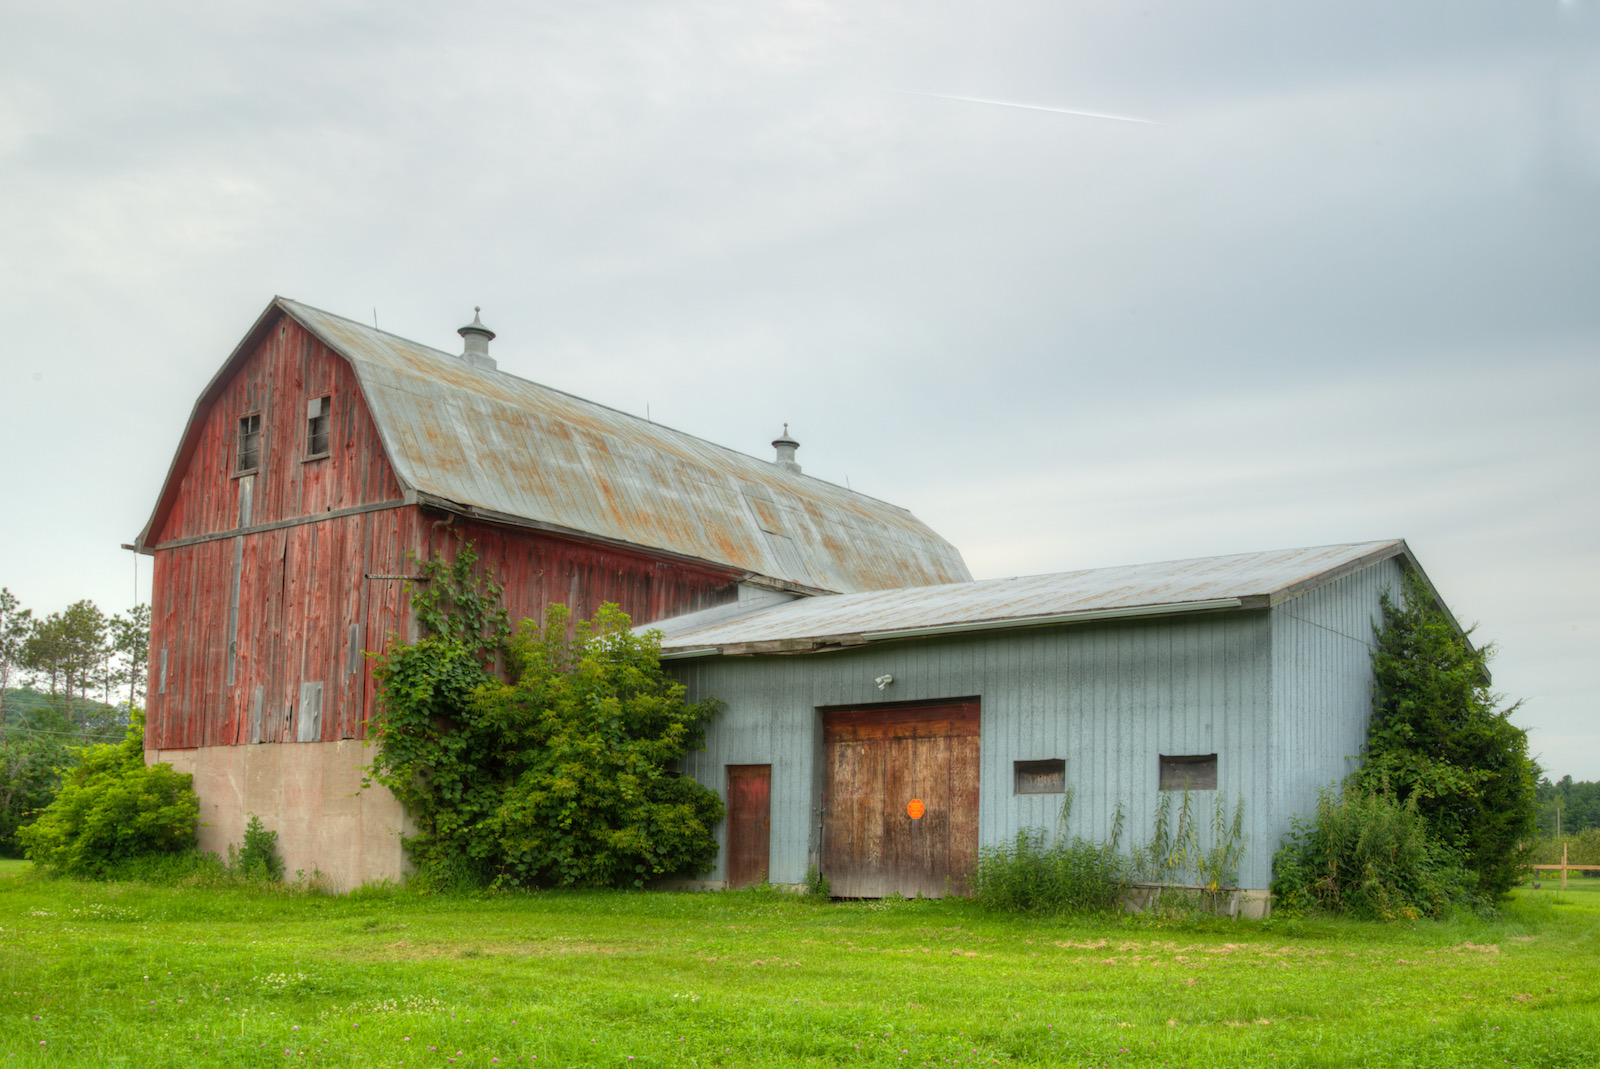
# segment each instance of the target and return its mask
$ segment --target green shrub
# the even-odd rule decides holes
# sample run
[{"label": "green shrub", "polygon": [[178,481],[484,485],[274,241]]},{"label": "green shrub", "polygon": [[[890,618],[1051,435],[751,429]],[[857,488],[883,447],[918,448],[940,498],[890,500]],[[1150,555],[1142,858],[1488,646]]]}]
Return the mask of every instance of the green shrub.
[{"label": "green shrub", "polygon": [[[416,823],[418,833],[405,841],[424,888],[499,886],[640,887],[658,877],[701,872],[712,865],[718,851],[712,830],[724,813],[719,795],[675,770],[687,750],[701,747],[705,726],[721,705],[713,699],[686,703],[683,686],[661,672],[657,637],[633,634],[629,618],[614,605],[602,605],[592,621],[572,621],[563,605],[550,606],[542,629],[529,622],[507,643],[495,585],[473,575],[470,545],[463,545],[452,564],[430,561],[423,569],[432,581],[412,599],[429,636],[392,650],[377,667],[381,701],[373,732],[379,750],[371,775],[392,790]],[[503,658],[511,681],[502,681],[491,670]]]},{"label": "green shrub", "polygon": [[827,876],[821,873],[819,867],[814,864],[809,866],[804,878],[803,885],[807,894],[813,897],[825,899],[831,897],[831,884]]},{"label": "green shrub", "polygon": [[194,848],[199,805],[189,774],[178,774],[168,764],[145,765],[143,758],[143,713],[136,711],[124,742],[83,748],[78,765],[66,774],[55,800],[31,823],[16,833],[29,858],[56,875],[97,877],[110,873],[117,864],[142,855],[178,853]]},{"label": "green shrub", "polygon": [[242,845],[237,851],[231,843],[228,848],[228,868],[248,878],[273,882],[281,881],[284,875],[284,864],[276,849],[277,832],[265,828],[258,815],[251,815],[246,828]]},{"label": "green shrub", "polygon": [[1019,830],[1013,841],[981,849],[975,875],[976,898],[981,904],[999,911],[1054,914],[1078,912],[1107,912],[1115,910],[1130,886],[1126,859],[1096,843],[1079,838],[1047,840],[1047,833],[1040,827]]},{"label": "green shrub", "polygon": [[72,763],[72,750],[55,736],[16,734],[0,739],[0,857],[22,857],[23,849],[16,837],[17,831],[29,821],[34,813],[49,804],[56,794],[63,769]]},{"label": "green shrub", "polygon": [[1130,862],[1117,851],[1121,828],[1120,813],[1108,841],[1095,842],[1067,834],[1073,797],[1070,790],[1064,799],[1056,834],[1050,838],[1043,828],[1022,828],[1012,841],[981,849],[974,875],[974,897],[985,906],[999,911],[1048,914],[1083,912],[1108,912],[1116,910],[1131,887]]},{"label": "green shrub", "polygon": [[1320,791],[1314,820],[1296,819],[1273,861],[1274,910],[1292,915],[1315,911],[1347,914],[1358,918],[1386,920],[1444,916],[1459,907],[1479,908],[1474,875],[1463,866],[1459,854],[1433,837],[1414,796],[1401,803],[1387,790],[1368,791],[1350,783],[1337,793],[1329,787]]}]

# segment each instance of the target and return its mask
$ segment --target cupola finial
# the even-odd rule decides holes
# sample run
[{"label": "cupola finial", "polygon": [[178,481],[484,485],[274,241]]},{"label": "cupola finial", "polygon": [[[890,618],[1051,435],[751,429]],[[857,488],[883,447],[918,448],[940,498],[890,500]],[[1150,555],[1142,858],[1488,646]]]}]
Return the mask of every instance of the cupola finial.
[{"label": "cupola finial", "polygon": [[480,321],[481,306],[475,306],[473,322],[458,329],[457,333],[462,337],[464,342],[463,359],[473,366],[493,370],[497,365],[488,352],[488,342],[497,335]]},{"label": "cupola finial", "polygon": [[771,443],[775,449],[777,453],[774,463],[781,468],[796,474],[800,474],[802,469],[795,459],[795,453],[801,444],[789,436],[788,423],[784,422],[782,435]]}]

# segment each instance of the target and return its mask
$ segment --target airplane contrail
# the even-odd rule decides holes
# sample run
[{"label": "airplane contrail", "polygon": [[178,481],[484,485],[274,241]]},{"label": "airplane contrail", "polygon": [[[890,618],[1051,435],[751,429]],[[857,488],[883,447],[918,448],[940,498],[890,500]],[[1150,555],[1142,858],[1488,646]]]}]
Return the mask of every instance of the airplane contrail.
[{"label": "airplane contrail", "polygon": [[1009,101],[912,90],[894,89],[890,91],[906,94],[960,101],[1036,110],[1090,118],[1119,121],[1150,125],[1163,125],[1159,121],[1134,117]]}]

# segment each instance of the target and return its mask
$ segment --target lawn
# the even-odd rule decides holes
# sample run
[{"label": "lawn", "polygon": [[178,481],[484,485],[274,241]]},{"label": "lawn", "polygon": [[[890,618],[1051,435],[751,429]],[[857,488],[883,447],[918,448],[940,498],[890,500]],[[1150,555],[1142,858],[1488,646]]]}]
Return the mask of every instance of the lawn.
[{"label": "lawn", "polygon": [[9,863],[0,868],[0,1059],[6,1064],[463,1066],[981,1065],[1300,1066],[1593,1066],[1600,1044],[1600,879],[1520,891],[1497,921],[1372,925],[1327,921],[1228,922],[1139,918],[1040,920],[996,917],[965,901],[826,903],[769,892],[714,894],[542,894],[473,900],[375,892],[339,898],[244,889],[184,889],[42,881]]}]

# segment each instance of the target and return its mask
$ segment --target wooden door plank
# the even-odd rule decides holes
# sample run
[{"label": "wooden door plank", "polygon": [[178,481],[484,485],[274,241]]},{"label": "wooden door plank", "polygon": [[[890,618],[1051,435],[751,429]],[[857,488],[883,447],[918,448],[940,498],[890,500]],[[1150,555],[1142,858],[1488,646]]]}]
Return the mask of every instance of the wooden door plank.
[{"label": "wooden door plank", "polygon": [[[972,699],[915,705],[828,710],[824,713],[825,815],[822,850],[823,867],[835,894],[844,897],[875,897],[892,892],[935,897],[951,892],[965,893],[967,877],[977,857],[979,704]],[[914,798],[923,804],[922,816],[913,818],[907,807]]]}]

